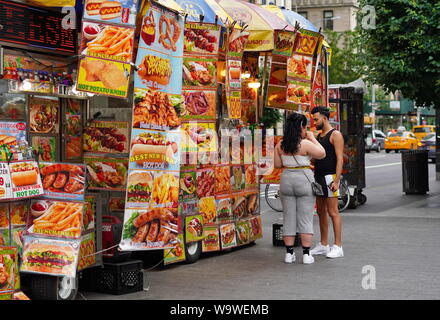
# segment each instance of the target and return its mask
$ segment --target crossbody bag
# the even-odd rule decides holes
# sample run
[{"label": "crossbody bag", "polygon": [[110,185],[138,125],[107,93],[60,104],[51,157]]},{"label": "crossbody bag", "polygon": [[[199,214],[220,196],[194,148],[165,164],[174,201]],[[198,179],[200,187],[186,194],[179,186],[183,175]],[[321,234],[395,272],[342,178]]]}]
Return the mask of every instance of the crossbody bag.
[{"label": "crossbody bag", "polygon": [[[321,185],[318,183],[314,181],[311,181],[305,172],[303,170],[303,174],[304,174],[311,185],[313,195],[316,196],[324,196],[324,193]],[[292,155],[297,163],[298,165],[299,163],[294,155]]]}]

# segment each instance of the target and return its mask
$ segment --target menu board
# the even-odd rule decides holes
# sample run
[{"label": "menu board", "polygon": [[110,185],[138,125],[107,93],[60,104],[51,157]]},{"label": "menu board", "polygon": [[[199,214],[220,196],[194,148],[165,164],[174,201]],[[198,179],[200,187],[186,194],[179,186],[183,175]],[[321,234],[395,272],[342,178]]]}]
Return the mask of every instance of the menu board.
[{"label": "menu board", "polygon": [[220,249],[220,241],[219,230],[218,226],[204,226],[204,238],[202,242],[202,252],[206,252],[219,251]]},{"label": "menu board", "polygon": [[236,223],[237,237],[237,245],[243,245],[248,244],[251,240],[251,232],[252,234],[250,220],[243,220]]},{"label": "menu board", "polygon": [[[131,72],[131,64],[110,60],[105,60],[98,58],[87,57],[81,59],[79,63],[79,69],[76,90],[120,98],[126,98],[128,94],[129,81]],[[117,41],[116,39],[112,41]]]},{"label": "menu board", "polygon": [[79,54],[84,56],[79,63],[79,69],[77,81],[77,90],[103,95],[123,98],[127,97],[130,80],[131,70],[131,64],[133,60],[134,37],[137,8],[137,1],[133,0],[123,1],[113,1],[87,0],[84,7],[84,12],[81,33],[81,41],[79,50]]},{"label": "menu board", "polygon": [[72,160],[70,161],[76,160],[74,161],[82,160],[82,153],[83,149],[82,140],[83,133],[82,118],[81,105],[79,100],[72,99],[68,99],[67,102],[66,114],[65,141],[65,156],[67,161]]},{"label": "menu board", "polygon": [[137,169],[170,170],[174,171],[179,170],[180,164],[180,150],[179,146],[181,136],[180,131],[158,131],[137,129],[133,129],[132,134],[130,164],[130,169]]},{"label": "menu board", "polygon": [[129,122],[107,121],[92,121],[89,126],[84,129],[83,138],[83,149],[85,152],[102,153],[111,153],[120,154],[129,152],[128,146],[129,142]]},{"label": "menu board", "polygon": [[0,162],[0,199],[4,200],[5,199],[10,199],[14,197],[12,190],[12,184],[10,172],[7,162]]},{"label": "menu board", "polygon": [[308,109],[311,107],[312,101],[313,74],[312,74],[315,67],[316,61],[313,59],[317,52],[321,51],[323,36],[318,33],[302,29],[300,29],[296,34],[292,56],[288,59],[287,78],[287,101]]},{"label": "menu board", "polygon": [[96,256],[95,254],[96,250],[95,233],[92,232],[81,237],[81,242],[80,247],[78,264],[77,269],[79,271],[91,266],[93,266],[96,262]]},{"label": "menu board", "polygon": [[181,117],[184,121],[189,120],[216,120],[216,105],[217,95],[216,91],[217,83],[217,66],[219,50],[220,33],[221,29],[220,25],[205,23],[186,22],[184,28],[184,50],[183,73],[183,92],[184,102]]},{"label": "menu board", "polygon": [[10,121],[0,121],[0,146],[5,145],[9,148],[16,145],[20,144],[20,142],[26,141],[26,123],[22,122]]},{"label": "menu board", "polygon": [[232,248],[236,246],[237,246],[237,242],[236,231],[235,223],[227,223],[229,224],[224,224],[220,225],[220,232],[221,246],[222,250]]},{"label": "menu board", "polygon": [[47,274],[57,276],[62,276],[75,277],[77,269],[78,259],[80,244],[80,240],[67,240],[47,239],[30,236],[24,236],[24,248],[20,272],[24,272],[42,274]]},{"label": "menu board", "polygon": [[298,106],[294,104],[287,100],[287,95],[286,88],[288,84],[287,80],[288,64],[289,59],[284,55],[273,55],[272,60],[269,79],[267,98],[267,106],[269,107],[288,110],[298,110]]},{"label": "menu board", "polygon": [[186,260],[185,249],[184,236],[183,234],[179,234],[174,244],[174,248],[164,250],[164,265],[166,265],[179,262],[184,261]]},{"label": "menu board", "polygon": [[72,202],[52,200],[31,200],[31,213],[29,216],[27,223],[27,233],[47,237],[54,237],[75,239],[79,239],[81,235],[81,225],[83,220],[84,202]]},{"label": "menu board", "polygon": [[329,102],[330,116],[329,120],[332,125],[337,129],[335,130],[340,130],[340,117],[339,106],[339,102],[335,102],[336,101],[334,100],[339,101],[339,90],[338,88],[334,88],[332,89],[328,89],[328,95],[329,101],[331,100],[330,99],[334,101],[332,102]]},{"label": "menu board", "polygon": [[328,87],[327,79],[326,58],[324,50],[322,50],[316,59],[317,63],[316,62],[315,72],[312,89],[311,109],[317,106],[322,106],[327,107],[328,105],[327,87]]},{"label": "menu board", "polygon": [[203,217],[200,215],[195,215],[191,216],[186,216],[185,219],[185,232],[186,236],[185,237],[186,243],[190,243],[199,241],[203,239]]},{"label": "menu board", "polygon": [[295,36],[295,32],[275,30],[274,43],[274,49],[272,53],[274,55],[283,55],[289,57],[292,55],[293,45],[294,47]]},{"label": "menu board", "polygon": [[95,229],[96,206],[96,204],[95,197],[91,195],[87,195],[85,196],[84,207],[83,220],[82,222],[83,234]]},{"label": "menu board", "polygon": [[134,80],[134,98],[129,163],[123,232],[120,248],[124,250],[144,250],[162,248],[173,248],[176,244],[179,232],[179,216],[180,157],[180,114],[182,102],[183,29],[184,18],[156,3],[151,3],[143,18],[136,61],[137,69]]},{"label": "menu board", "polygon": [[61,163],[55,163],[40,162],[39,165],[43,188],[44,188],[46,198],[69,200],[77,200],[81,201],[84,200],[86,169],[84,165]]},{"label": "menu board", "polygon": [[11,179],[13,198],[17,199],[43,195],[44,192],[40,177],[38,165],[36,161],[17,161],[9,163],[9,170]]},{"label": "menu board", "polygon": [[59,133],[60,106],[58,98],[54,98],[30,97],[29,102],[29,131],[32,133]]},{"label": "menu board", "polygon": [[257,216],[251,217],[249,221],[250,221],[251,227],[250,240],[253,241],[263,237],[263,233],[261,220],[261,216],[259,215]]},{"label": "menu board", "polygon": [[83,158],[87,168],[87,172],[88,190],[93,190],[125,191],[127,179],[128,163],[128,159],[124,158],[107,157],[96,155],[88,155]]},{"label": "menu board", "polygon": [[38,161],[53,162],[57,161],[57,138],[52,136],[43,136],[31,135],[31,141],[32,147],[38,154]]},{"label": "menu board", "polygon": [[15,289],[16,275],[18,274],[17,255],[17,249],[14,247],[0,247],[0,294],[5,294],[10,293],[12,294]]},{"label": "menu board", "polygon": [[226,56],[226,102],[228,110],[228,117],[232,119],[241,119],[241,75],[242,67],[241,62],[245,46],[248,41],[249,36],[249,32],[243,32],[239,29],[233,28],[228,30],[228,44]]},{"label": "menu board", "polygon": [[134,40],[134,29],[132,28],[122,27],[100,23],[83,22],[82,29],[82,33],[80,50],[81,54],[93,57],[106,59],[123,62],[128,62],[132,61],[133,50],[134,46],[133,42]]}]

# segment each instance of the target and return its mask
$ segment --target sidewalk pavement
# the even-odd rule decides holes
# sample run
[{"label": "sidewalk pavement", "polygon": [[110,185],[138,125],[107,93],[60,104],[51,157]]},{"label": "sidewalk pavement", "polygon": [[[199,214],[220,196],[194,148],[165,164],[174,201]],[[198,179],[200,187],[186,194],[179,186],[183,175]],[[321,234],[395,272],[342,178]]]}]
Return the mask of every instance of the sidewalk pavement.
[{"label": "sidewalk pavement", "polygon": [[[314,265],[302,265],[302,250],[296,247],[297,263],[289,265],[282,262],[285,251],[284,247],[272,247],[272,223],[282,222],[280,213],[274,213],[268,210],[262,213],[264,238],[256,241],[256,244],[226,252],[204,255],[197,263],[190,265],[180,264],[170,266],[162,270],[155,270],[143,273],[147,291],[121,296],[115,296],[92,293],[85,293],[86,299],[229,299],[259,299],[263,300],[278,299],[439,299],[440,276],[440,182],[430,178],[430,194],[423,196],[403,195],[401,183],[394,182],[382,188],[369,188],[364,191],[370,199],[364,206],[342,213],[343,219],[344,258],[331,260],[321,256],[316,257]],[[364,266],[373,266],[376,273],[376,289],[366,290],[362,288],[363,271]],[[315,241],[319,241],[318,220],[315,215]],[[378,203],[385,207],[380,210]]]}]

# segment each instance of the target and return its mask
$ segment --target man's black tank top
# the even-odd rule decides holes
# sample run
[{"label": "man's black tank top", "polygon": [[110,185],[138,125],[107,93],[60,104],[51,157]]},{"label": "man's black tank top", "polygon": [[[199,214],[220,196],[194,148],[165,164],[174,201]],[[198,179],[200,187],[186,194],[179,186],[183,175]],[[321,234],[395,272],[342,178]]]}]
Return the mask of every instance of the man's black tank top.
[{"label": "man's black tank top", "polygon": [[334,146],[331,144],[330,139],[331,135],[335,129],[331,129],[323,138],[318,134],[317,141],[324,147],[327,156],[323,159],[314,161],[315,165],[315,174],[323,176],[336,173],[336,164],[337,160]]}]

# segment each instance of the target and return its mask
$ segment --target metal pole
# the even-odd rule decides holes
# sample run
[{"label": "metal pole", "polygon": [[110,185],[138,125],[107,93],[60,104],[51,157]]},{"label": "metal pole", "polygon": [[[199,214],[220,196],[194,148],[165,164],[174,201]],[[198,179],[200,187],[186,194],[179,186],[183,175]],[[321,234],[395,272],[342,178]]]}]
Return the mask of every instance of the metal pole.
[{"label": "metal pole", "polygon": [[375,130],[375,109],[376,111],[375,102],[376,99],[375,94],[375,86],[376,85],[372,84],[372,110],[373,118],[372,125],[372,129]]}]

